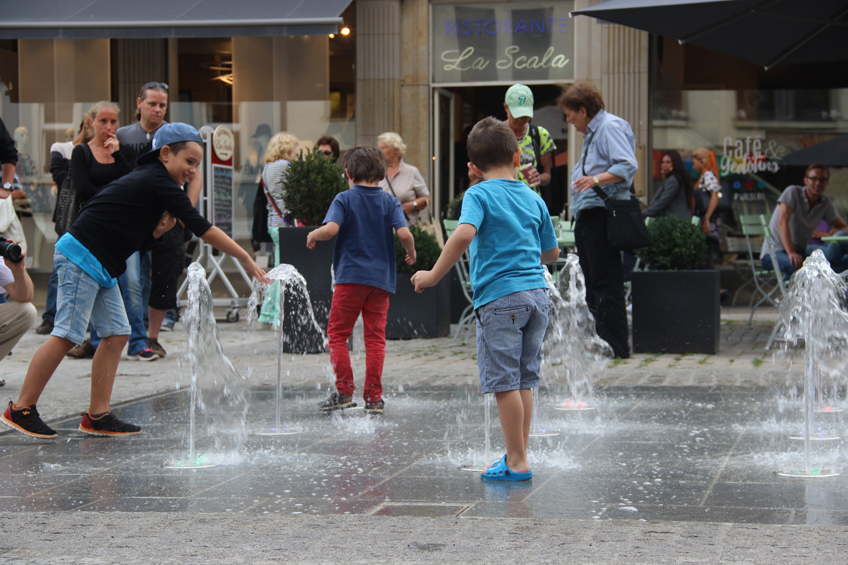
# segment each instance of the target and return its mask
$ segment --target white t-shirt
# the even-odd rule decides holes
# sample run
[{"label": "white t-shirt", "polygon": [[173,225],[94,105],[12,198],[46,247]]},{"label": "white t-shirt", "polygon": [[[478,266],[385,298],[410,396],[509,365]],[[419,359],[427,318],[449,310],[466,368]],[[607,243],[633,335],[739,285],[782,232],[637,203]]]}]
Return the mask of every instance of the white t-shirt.
[{"label": "white t-shirt", "polygon": [[14,278],[12,273],[10,269],[6,266],[4,261],[2,257],[0,257],[0,287],[4,287],[9,284],[14,282]]}]

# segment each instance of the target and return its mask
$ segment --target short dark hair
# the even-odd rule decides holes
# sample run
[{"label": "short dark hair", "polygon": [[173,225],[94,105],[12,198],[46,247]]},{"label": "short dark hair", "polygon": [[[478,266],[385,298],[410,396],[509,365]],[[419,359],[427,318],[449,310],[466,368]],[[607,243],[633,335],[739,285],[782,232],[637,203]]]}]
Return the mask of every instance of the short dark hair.
[{"label": "short dark hair", "polygon": [[578,82],[567,88],[559,101],[561,107],[576,112],[585,107],[588,118],[593,118],[597,115],[599,111],[605,109],[604,101],[600,93],[595,86],[587,82]]},{"label": "short dark hair", "polygon": [[817,169],[822,170],[826,172],[829,180],[830,172],[829,174],[829,169],[825,164],[821,163],[814,163],[807,167],[805,172],[805,176],[807,176],[811,170]]},{"label": "short dark hair", "polygon": [[346,152],[344,160],[344,167],[347,171],[352,181],[355,183],[364,181],[369,182],[377,182],[381,180],[385,177],[386,167],[386,159],[384,154],[378,149],[374,147],[362,145],[357,145]]},{"label": "short dark hair", "polygon": [[510,166],[514,164],[514,155],[518,148],[516,136],[506,123],[490,116],[479,121],[473,128],[468,136],[467,149],[470,161],[478,168],[484,172],[494,167],[505,166]]},{"label": "short dark hair", "polygon": [[201,145],[195,141],[190,140],[188,141],[182,141],[171,143],[165,146],[169,147],[172,154],[175,155],[182,151],[189,143],[195,143]]},{"label": "short dark hair", "polygon": [[338,141],[334,138],[330,136],[321,136],[316,142],[315,146],[316,148],[321,145],[329,145],[332,151],[334,160],[338,160],[340,153],[340,147]]}]

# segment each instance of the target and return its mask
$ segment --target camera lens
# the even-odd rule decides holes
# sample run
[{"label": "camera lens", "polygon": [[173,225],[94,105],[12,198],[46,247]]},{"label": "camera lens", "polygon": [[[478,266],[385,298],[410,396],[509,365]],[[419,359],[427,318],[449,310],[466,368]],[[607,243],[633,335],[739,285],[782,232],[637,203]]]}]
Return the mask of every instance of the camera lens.
[{"label": "camera lens", "polygon": [[23,260],[21,247],[14,243],[6,241],[0,241],[0,256],[14,263],[18,263]]}]

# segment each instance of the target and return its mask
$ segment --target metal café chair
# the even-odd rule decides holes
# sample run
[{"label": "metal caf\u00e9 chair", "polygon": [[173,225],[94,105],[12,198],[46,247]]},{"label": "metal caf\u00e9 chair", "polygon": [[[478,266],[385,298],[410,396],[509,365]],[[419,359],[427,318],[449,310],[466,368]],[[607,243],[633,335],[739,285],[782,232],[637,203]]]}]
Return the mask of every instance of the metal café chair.
[{"label": "metal caf\u00e9 chair", "polygon": [[[469,270],[469,256],[467,249],[455,265],[462,292],[468,303],[460,317],[453,343],[455,344],[459,341],[462,331],[466,332],[463,344],[467,343],[471,333],[474,321],[473,294],[470,281]],[[456,229],[458,224],[458,220],[443,220],[443,224],[448,239]]]},{"label": "metal caf\u00e9 chair", "polygon": [[[778,264],[773,249],[768,250],[772,260],[773,268],[765,271],[755,258],[752,239],[761,237],[766,240],[771,237],[768,221],[762,213],[755,215],[740,215],[739,219],[748,249],[749,262],[755,288],[756,296],[762,296],[759,300],[753,303],[749,320],[748,327],[751,327],[754,313],[761,304],[768,302],[777,308],[779,299],[786,295],[786,282]],[[778,320],[766,345],[766,349],[770,349],[778,333],[783,326],[782,320]]]}]

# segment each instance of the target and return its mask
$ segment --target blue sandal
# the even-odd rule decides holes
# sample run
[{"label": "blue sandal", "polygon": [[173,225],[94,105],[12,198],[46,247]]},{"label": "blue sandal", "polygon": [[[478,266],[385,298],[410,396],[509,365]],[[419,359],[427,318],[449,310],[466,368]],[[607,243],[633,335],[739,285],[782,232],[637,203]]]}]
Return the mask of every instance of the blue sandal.
[{"label": "blue sandal", "polygon": [[524,481],[532,479],[532,470],[525,473],[520,473],[514,472],[507,467],[506,461],[507,455],[504,455],[499,461],[491,465],[486,471],[481,474],[481,479],[484,479],[500,481]]}]

